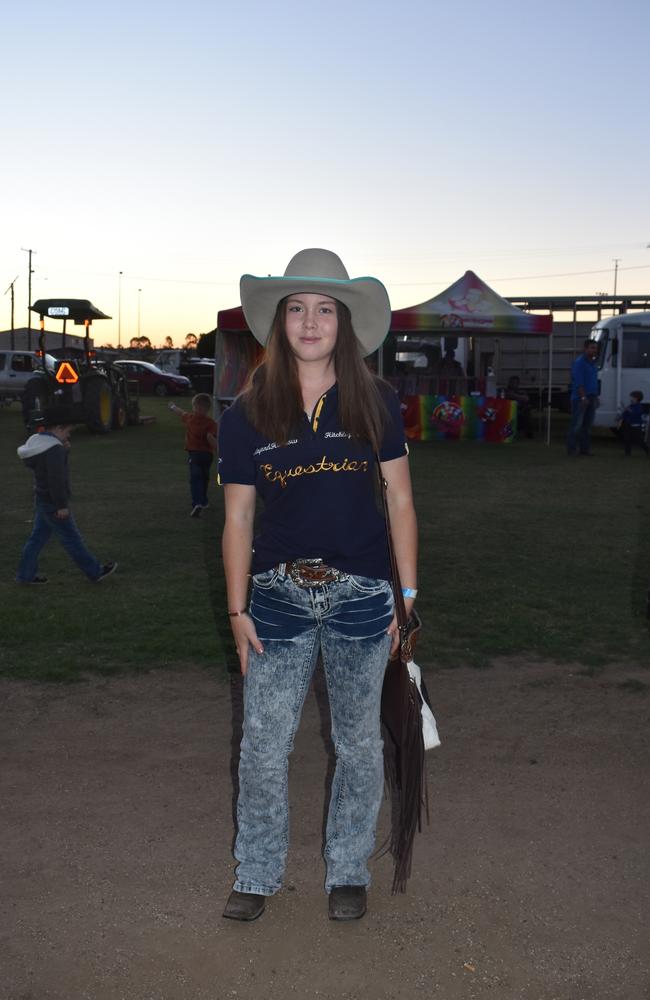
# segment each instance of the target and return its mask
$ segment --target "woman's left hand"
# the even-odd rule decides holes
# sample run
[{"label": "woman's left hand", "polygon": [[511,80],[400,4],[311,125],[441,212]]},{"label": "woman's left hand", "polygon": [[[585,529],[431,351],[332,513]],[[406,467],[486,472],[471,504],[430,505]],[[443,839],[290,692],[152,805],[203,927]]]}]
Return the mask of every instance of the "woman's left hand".
[{"label": "woman's left hand", "polygon": [[[386,633],[391,636],[391,647],[390,652],[391,656],[397,651],[399,644],[400,638],[396,614],[395,614]],[[405,598],[404,601],[407,618],[410,614],[415,602],[413,598]]]}]

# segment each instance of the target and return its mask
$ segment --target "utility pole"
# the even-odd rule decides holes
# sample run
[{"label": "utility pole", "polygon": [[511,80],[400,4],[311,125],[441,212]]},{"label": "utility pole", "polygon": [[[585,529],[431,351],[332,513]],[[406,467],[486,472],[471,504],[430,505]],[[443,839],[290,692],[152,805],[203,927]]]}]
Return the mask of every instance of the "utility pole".
[{"label": "utility pole", "polygon": [[617,277],[619,265],[621,258],[614,258],[613,260],[615,265],[614,272],[614,292],[613,315],[617,314],[616,313],[616,305],[617,283]]},{"label": "utility pole", "polygon": [[15,329],[14,312],[15,298],[14,287],[15,283],[18,279],[18,275],[10,284],[4,294],[6,295],[10,290],[11,294],[11,320],[10,343],[10,350],[15,351]]},{"label": "utility pole", "polygon": [[28,332],[27,339],[27,350],[31,350],[31,307],[32,303],[31,296],[31,284],[33,271],[32,266],[32,255],[36,253],[37,251],[31,249],[21,248],[22,252],[27,252],[29,256],[28,275],[28,319],[27,328]]},{"label": "utility pole", "polygon": [[140,339],[141,329],[141,287],[138,290],[138,297],[137,320],[137,335]]}]

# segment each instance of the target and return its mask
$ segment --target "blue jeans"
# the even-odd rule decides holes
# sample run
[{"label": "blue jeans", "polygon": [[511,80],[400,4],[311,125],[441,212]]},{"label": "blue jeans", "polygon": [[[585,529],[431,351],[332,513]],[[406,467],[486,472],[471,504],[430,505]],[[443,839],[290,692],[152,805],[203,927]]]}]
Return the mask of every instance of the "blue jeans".
[{"label": "blue jeans", "polygon": [[54,516],[54,505],[36,502],[32,533],[25,544],[16,577],[19,582],[30,582],[38,575],[38,557],[53,533],[57,536],[67,553],[91,580],[97,580],[101,574],[102,564],[87,549],[71,512],[66,519],[61,520]]},{"label": "blue jeans", "polygon": [[326,891],[341,885],[369,885],[368,860],[374,848],[376,822],[383,791],[383,746],[380,729],[380,698],[390,642],[386,632],[394,613],[390,583],[351,575],[337,582],[308,589],[299,587],[276,569],[255,576],[250,610],[265,653],[250,652],[248,670],[244,680],[244,722],[239,771],[238,830],[235,847],[238,864],[234,889],[270,896],[280,889],[288,851],[288,760],[319,651],[322,655],[332,721],[332,736],[336,758],[326,830]]},{"label": "blue jeans", "polygon": [[575,454],[577,448],[581,454],[589,454],[591,438],[590,432],[594,421],[597,401],[596,397],[590,395],[585,403],[579,399],[571,401],[571,418],[566,443],[568,454]]},{"label": "blue jeans", "polygon": [[626,455],[631,455],[633,445],[637,445],[648,454],[648,447],[645,442],[644,429],[642,426],[632,426],[628,423],[624,423],[622,429],[622,438]]},{"label": "blue jeans", "polygon": [[192,506],[207,506],[207,492],[209,481],[209,472],[213,457],[212,453],[201,451],[188,451],[188,459],[189,465],[191,498]]}]

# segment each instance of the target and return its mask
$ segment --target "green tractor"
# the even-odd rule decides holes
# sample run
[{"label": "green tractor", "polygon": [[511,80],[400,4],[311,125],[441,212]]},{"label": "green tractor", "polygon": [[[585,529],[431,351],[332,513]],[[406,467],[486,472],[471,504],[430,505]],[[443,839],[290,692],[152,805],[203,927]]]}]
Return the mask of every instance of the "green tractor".
[{"label": "green tractor", "polygon": [[[96,359],[90,347],[90,326],[93,320],[112,318],[100,312],[89,300],[71,299],[41,299],[30,308],[40,316],[39,353],[44,365],[26,384],[22,399],[25,425],[33,430],[45,407],[53,404],[64,405],[69,408],[76,422],[85,424],[92,432],[103,433],[124,428],[127,424],[134,425],[140,422],[138,396],[130,390],[125,373],[116,366]],[[53,363],[48,363],[44,343],[45,317],[63,320],[62,346]],[[66,324],[68,319],[85,327],[83,356],[71,349],[66,350]]]}]

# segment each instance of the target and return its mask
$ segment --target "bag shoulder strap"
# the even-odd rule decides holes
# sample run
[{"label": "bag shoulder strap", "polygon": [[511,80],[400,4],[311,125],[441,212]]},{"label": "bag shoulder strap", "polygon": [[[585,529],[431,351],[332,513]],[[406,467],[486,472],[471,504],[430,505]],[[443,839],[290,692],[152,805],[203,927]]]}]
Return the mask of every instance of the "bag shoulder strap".
[{"label": "bag shoulder strap", "polygon": [[387,493],[388,485],[382,474],[379,454],[375,451],[375,459],[380,491],[382,498],[391,570],[393,592],[394,596],[396,615],[402,643],[406,642],[408,626],[408,617],[406,612],[400,577],[394,550],[388,505]]}]

